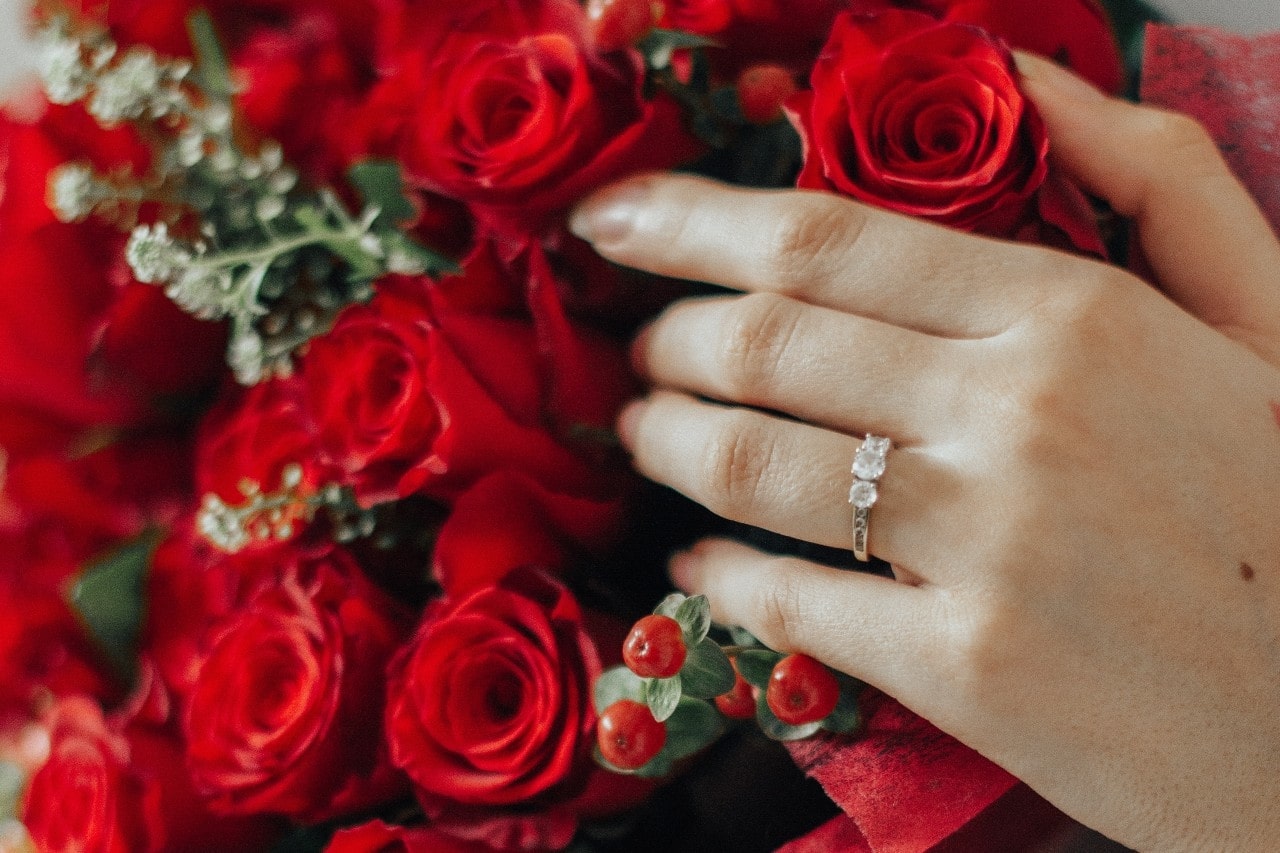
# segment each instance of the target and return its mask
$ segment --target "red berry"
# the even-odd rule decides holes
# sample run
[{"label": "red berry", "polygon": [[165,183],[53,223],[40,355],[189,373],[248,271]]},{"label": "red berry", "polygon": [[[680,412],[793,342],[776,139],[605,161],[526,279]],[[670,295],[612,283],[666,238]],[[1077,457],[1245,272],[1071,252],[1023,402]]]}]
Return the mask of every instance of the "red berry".
[{"label": "red berry", "polygon": [[586,14],[596,47],[599,51],[604,52],[626,48],[638,41],[652,30],[654,19],[654,8],[651,0],[588,0]]},{"label": "red berry", "polygon": [[600,717],[597,729],[597,737],[601,754],[611,764],[623,770],[635,770],[641,768],[661,752],[667,737],[666,726],[655,719],[646,705],[629,699],[622,699],[609,706]]},{"label": "red berry", "polygon": [[681,627],[674,619],[661,615],[651,615],[638,620],[624,642],[623,659],[628,668],[641,677],[652,678],[666,678],[676,675],[684,664],[687,652]]},{"label": "red berry", "polygon": [[749,719],[754,717],[756,713],[756,703],[753,687],[737,672],[735,663],[735,684],[731,690],[719,696],[715,697],[714,702],[722,714],[733,719]]},{"label": "red berry", "polygon": [[738,78],[737,91],[743,114],[748,121],[755,124],[769,124],[781,118],[783,103],[798,90],[792,72],[782,67],[774,65],[761,65],[746,69]]},{"label": "red berry", "polygon": [[832,672],[814,658],[799,653],[782,659],[773,669],[766,692],[767,705],[781,721],[790,725],[802,725],[824,719],[832,713],[839,699],[840,686]]}]

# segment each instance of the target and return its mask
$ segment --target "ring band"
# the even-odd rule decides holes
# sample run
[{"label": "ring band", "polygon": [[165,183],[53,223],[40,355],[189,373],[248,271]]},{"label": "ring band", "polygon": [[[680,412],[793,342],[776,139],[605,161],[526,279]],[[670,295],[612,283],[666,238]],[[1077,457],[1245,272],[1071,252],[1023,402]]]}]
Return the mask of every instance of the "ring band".
[{"label": "ring band", "polygon": [[887,453],[892,447],[891,439],[867,434],[855,454],[851,470],[855,478],[849,491],[849,502],[854,506],[852,528],[853,550],[855,558],[863,563],[868,561],[869,518],[871,509],[878,499],[878,483],[885,470]]}]

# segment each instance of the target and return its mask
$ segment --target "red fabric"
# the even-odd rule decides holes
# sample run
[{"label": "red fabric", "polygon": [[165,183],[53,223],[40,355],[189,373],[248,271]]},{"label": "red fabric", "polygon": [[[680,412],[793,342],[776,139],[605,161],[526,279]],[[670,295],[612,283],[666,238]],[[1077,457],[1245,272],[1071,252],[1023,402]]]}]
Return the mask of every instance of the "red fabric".
[{"label": "red fabric", "polygon": [[1232,168],[1253,194],[1279,234],[1280,232],[1280,130],[1276,124],[1280,111],[1280,33],[1248,38],[1204,27],[1148,26],[1141,93],[1143,101],[1193,115],[1207,127]]},{"label": "red fabric", "polygon": [[[918,853],[949,850],[1024,850],[1055,826],[1055,812],[1008,773],[882,694],[869,691],[864,697],[865,729],[853,739],[826,737],[790,744],[791,755],[806,773],[816,779],[850,819],[834,821],[783,849],[791,853],[823,850],[873,851],[877,853]],[[969,839],[979,846],[957,847],[952,844]],[[1012,809],[1004,809],[1005,798],[1013,801]],[[1016,813],[1018,820],[1005,819]]]}]

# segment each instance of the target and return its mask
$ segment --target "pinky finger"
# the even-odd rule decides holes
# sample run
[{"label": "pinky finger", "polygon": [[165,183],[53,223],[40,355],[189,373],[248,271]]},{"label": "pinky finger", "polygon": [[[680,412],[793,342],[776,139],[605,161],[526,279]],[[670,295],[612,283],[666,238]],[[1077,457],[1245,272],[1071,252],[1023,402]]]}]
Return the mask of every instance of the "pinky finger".
[{"label": "pinky finger", "polygon": [[728,540],[705,540],[696,547],[673,558],[670,568],[674,582],[689,593],[708,595],[716,622],[744,627],[772,649],[789,653],[804,653],[887,692],[912,707],[918,697],[928,704],[929,675],[921,671],[922,662],[936,656],[926,652],[941,639],[942,628],[934,590],[877,576],[826,567],[800,559],[772,556]]}]

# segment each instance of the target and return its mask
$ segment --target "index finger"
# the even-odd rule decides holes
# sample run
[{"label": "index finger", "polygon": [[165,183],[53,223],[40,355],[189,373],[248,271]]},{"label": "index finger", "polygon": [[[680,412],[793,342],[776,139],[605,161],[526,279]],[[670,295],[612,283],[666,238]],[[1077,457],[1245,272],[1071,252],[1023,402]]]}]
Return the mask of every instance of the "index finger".
[{"label": "index finger", "polygon": [[746,190],[686,175],[656,174],[635,178],[595,193],[574,212],[569,227],[612,261],[667,276],[722,285],[738,290],[777,292],[800,300],[947,337],[980,338],[1001,333],[1042,300],[1042,288],[1062,277],[1061,266],[1078,261],[1043,249],[977,237],[883,211],[846,199],[818,192]]}]

